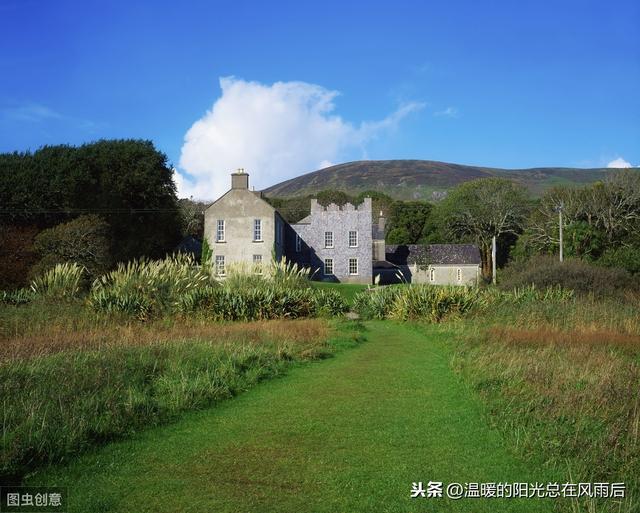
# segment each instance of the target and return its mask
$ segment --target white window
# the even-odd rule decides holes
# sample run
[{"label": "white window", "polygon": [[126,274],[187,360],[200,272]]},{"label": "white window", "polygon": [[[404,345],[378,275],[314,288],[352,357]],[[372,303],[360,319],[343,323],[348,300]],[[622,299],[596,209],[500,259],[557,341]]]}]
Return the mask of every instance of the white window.
[{"label": "white window", "polygon": [[256,274],[261,274],[263,273],[262,262],[262,255],[256,254],[254,255],[253,256],[253,260],[254,270]]},{"label": "white window", "polygon": [[254,219],[253,238],[254,241],[262,241],[262,224],[261,219]]},{"label": "white window", "polygon": [[216,268],[215,266],[216,274],[223,276],[224,274],[225,276],[225,257],[222,255],[216,255],[215,258],[215,262]]},{"label": "white window", "polygon": [[324,274],[327,275],[333,275],[333,259],[331,258],[326,258],[324,261]]},{"label": "white window", "polygon": [[434,282],[435,280],[435,268],[431,267],[429,271],[429,278],[431,282]]},{"label": "white window", "polygon": [[299,235],[297,234],[296,233],[295,246],[296,252],[301,252],[301,239]]},{"label": "white window", "polygon": [[357,275],[358,273],[358,259],[356,258],[349,258],[349,274],[352,275]]},{"label": "white window", "polygon": [[357,247],[358,245],[358,232],[356,231],[349,231],[348,239],[349,245],[349,247]]},{"label": "white window", "polygon": [[458,282],[462,281],[462,271],[459,267],[457,270],[457,280]]},{"label": "white window", "polygon": [[328,231],[326,232],[325,233],[325,248],[333,248],[334,246],[333,232],[329,231]]},{"label": "white window", "polygon": [[225,240],[225,221],[221,219],[217,220],[216,238],[216,242],[224,242]]}]

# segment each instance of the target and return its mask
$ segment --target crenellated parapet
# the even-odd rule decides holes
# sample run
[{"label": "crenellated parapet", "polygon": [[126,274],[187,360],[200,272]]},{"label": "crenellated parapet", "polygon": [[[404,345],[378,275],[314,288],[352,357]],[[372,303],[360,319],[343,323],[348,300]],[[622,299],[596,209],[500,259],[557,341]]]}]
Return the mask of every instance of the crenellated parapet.
[{"label": "crenellated parapet", "polygon": [[326,206],[321,205],[316,198],[311,199],[311,213],[332,212],[352,212],[363,211],[370,212],[372,207],[372,199],[368,197],[363,200],[362,204],[354,205],[351,203],[346,203],[341,206],[334,203],[331,203]]}]

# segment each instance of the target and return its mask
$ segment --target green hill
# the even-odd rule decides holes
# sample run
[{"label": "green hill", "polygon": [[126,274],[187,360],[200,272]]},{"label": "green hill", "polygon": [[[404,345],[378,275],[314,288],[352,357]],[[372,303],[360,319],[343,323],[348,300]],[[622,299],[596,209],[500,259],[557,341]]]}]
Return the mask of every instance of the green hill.
[{"label": "green hill", "polygon": [[602,168],[588,169],[564,168],[505,169],[471,166],[424,160],[388,160],[384,161],[358,161],[341,164],[316,171],[279,183],[265,190],[265,194],[270,197],[293,197],[314,194],[322,190],[335,189],[354,194],[367,190],[374,190],[386,193],[398,199],[431,199],[465,181],[488,177],[501,177],[511,179],[527,187],[534,195],[538,195],[548,188],[557,185],[580,185],[600,180],[613,170]]}]

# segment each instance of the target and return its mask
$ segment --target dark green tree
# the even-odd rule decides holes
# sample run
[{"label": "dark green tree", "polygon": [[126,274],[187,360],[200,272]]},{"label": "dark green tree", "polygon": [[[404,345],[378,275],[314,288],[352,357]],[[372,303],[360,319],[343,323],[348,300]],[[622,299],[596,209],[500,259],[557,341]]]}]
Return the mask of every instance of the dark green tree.
[{"label": "dark green tree", "polygon": [[102,140],[78,147],[64,146],[46,146],[34,152],[6,154],[0,155],[0,210],[3,222],[14,224],[36,224],[42,228],[48,228],[83,214],[100,214],[109,226],[110,250],[115,262],[142,256],[159,257],[172,250],[179,239],[181,223],[172,171],[164,154],[158,151],[150,141],[136,140]]},{"label": "dark green tree", "polygon": [[85,267],[90,278],[95,278],[108,270],[112,263],[110,252],[109,226],[100,216],[92,215],[84,215],[64,223],[59,224],[52,228],[41,231],[35,238],[34,248],[40,257],[39,261],[33,268],[31,273],[34,277],[43,273],[57,264],[68,262],[75,262]]},{"label": "dark green tree", "polygon": [[388,225],[388,237],[387,239],[390,244],[415,244],[421,241],[426,236],[425,232],[433,208],[433,204],[423,201],[395,201],[391,206]]}]

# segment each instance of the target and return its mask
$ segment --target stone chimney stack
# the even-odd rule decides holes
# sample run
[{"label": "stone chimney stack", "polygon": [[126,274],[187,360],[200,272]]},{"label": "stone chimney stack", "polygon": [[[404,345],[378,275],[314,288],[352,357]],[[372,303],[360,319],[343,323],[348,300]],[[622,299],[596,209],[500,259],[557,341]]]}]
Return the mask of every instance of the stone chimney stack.
[{"label": "stone chimney stack", "polygon": [[242,167],[236,170],[238,171],[231,174],[231,189],[242,189],[249,190],[249,176]]}]

